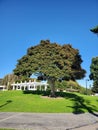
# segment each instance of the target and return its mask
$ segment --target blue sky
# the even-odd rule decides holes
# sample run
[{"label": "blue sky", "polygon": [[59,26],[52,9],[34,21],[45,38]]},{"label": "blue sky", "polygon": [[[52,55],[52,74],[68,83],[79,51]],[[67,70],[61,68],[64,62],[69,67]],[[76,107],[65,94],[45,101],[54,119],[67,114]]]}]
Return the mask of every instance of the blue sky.
[{"label": "blue sky", "polygon": [[56,42],[60,44],[68,44],[68,43],[72,44],[72,47],[78,49],[82,57],[83,61],[82,66],[87,72],[86,76],[83,80],[79,81],[79,83],[85,86],[85,79],[87,79],[89,74],[90,74],[90,66],[92,57],[94,57],[98,56],[98,38],[96,35],[89,31],[89,30],[97,25],[98,25],[98,0],[0,0],[0,78],[2,78],[7,74],[8,74],[12,73],[14,68],[17,63],[17,60],[21,58],[22,56],[26,54],[27,48],[39,44],[40,40],[44,40],[48,39],[52,42]]}]

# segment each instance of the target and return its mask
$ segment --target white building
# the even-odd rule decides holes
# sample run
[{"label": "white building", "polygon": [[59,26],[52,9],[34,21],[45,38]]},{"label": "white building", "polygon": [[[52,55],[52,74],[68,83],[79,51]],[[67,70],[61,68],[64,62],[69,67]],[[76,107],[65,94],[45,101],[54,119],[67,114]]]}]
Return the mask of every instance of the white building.
[{"label": "white building", "polygon": [[10,85],[13,87],[13,90],[34,90],[32,91],[37,90],[39,89],[40,90],[45,90],[46,92],[47,88],[48,85],[46,81],[42,82],[44,81],[39,82],[38,83],[35,79],[32,83],[31,80],[29,82],[25,82],[27,81],[23,82],[21,81],[20,83],[16,82],[18,83],[14,83]]},{"label": "white building", "polygon": [[0,91],[5,91],[6,89],[6,87],[2,85],[0,85]]}]

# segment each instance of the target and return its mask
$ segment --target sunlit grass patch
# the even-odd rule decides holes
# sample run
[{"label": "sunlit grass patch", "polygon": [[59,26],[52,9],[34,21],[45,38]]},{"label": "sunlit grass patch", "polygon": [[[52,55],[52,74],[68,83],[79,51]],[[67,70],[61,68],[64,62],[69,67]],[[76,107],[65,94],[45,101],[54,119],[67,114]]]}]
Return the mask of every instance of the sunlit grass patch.
[{"label": "sunlit grass patch", "polygon": [[98,97],[93,96],[89,96],[83,95],[76,93],[64,93],[62,98],[55,98],[45,97],[40,94],[39,95],[30,93],[24,94],[23,91],[3,91],[5,92],[0,92],[0,112],[29,112],[46,113],[80,113],[89,112],[93,113],[94,112],[98,112]]}]

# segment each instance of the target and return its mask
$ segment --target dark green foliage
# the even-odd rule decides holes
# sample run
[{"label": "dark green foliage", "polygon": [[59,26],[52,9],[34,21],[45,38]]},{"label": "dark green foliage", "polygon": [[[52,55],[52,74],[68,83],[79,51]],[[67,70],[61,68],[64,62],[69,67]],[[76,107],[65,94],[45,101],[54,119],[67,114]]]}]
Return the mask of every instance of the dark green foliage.
[{"label": "dark green foliage", "polygon": [[92,90],[94,93],[98,93],[98,83],[97,79],[96,79],[93,84]]},{"label": "dark green foliage", "polygon": [[60,78],[62,79],[73,80],[80,79],[84,77],[85,75],[85,70],[81,68],[81,66],[82,60],[78,50],[73,48],[72,47],[70,44],[59,45],[56,43],[50,43],[50,41],[49,40],[43,41],[45,40],[42,40],[39,45],[32,47],[28,48],[27,52],[28,53],[19,60],[18,61],[16,68],[14,69],[14,73],[19,76],[22,77],[29,78],[32,73],[39,72],[43,74],[44,78],[48,80],[51,85],[51,87],[53,90],[54,92],[54,89],[53,85],[54,85],[56,80]]},{"label": "dark green foliage", "polygon": [[92,32],[96,34],[98,34],[98,26],[95,27],[89,30]]},{"label": "dark green foliage", "polygon": [[45,96],[49,96],[50,94],[50,90],[44,91],[37,90],[35,91],[30,90],[26,90],[22,92],[25,94],[33,94]]},{"label": "dark green foliage", "polygon": [[[97,92],[98,94],[98,57],[94,58],[93,57],[90,69],[91,73],[90,75],[90,79],[94,81],[92,89],[92,91],[96,93]],[[97,26],[94,28],[90,29],[90,31],[98,35],[98,26]]]},{"label": "dark green foliage", "polygon": [[54,79],[62,78],[66,78],[75,80],[76,79],[80,79],[84,77],[85,72],[86,71],[81,68],[82,59],[81,61],[81,56],[79,55],[79,51],[77,49],[73,49],[71,45],[64,45],[62,46],[55,43],[50,43],[50,41],[48,40],[44,41],[41,41],[39,45],[32,47],[27,50],[27,54],[20,59],[17,64],[16,69],[14,69],[14,73],[19,76],[23,76],[30,77],[31,74],[35,72],[40,72],[44,74],[47,78],[56,78]]},{"label": "dark green foliage", "polygon": [[94,81],[92,91],[94,92],[98,92],[98,57],[94,57],[96,58],[92,58],[92,62],[90,68],[90,73],[91,71],[89,78],[90,76],[90,79]]}]

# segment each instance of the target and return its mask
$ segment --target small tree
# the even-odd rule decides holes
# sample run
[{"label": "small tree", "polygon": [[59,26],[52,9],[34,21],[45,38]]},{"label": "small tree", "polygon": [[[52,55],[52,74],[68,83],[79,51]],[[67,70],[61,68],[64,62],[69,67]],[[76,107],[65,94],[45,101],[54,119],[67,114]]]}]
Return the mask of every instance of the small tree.
[{"label": "small tree", "polygon": [[97,92],[98,94],[98,57],[94,57],[96,58],[92,58],[92,62],[90,68],[90,76],[89,76],[91,80],[93,80],[94,81],[92,90],[93,92]]},{"label": "small tree", "polygon": [[58,79],[66,79],[68,80],[73,79],[71,80],[79,79],[83,78],[85,75],[85,70],[81,68],[81,66],[82,60],[80,54],[79,56],[79,52],[77,49],[71,48],[73,47],[69,44],[60,45],[56,43],[50,43],[50,41],[48,40],[44,41],[43,39],[38,46],[33,46],[27,50],[27,54],[24,56],[19,60],[18,61],[16,68],[14,69],[14,73],[19,76],[30,77],[30,76],[33,73],[39,72],[42,76],[43,77],[48,80],[49,83],[51,87],[51,96],[55,96],[55,81]]}]

